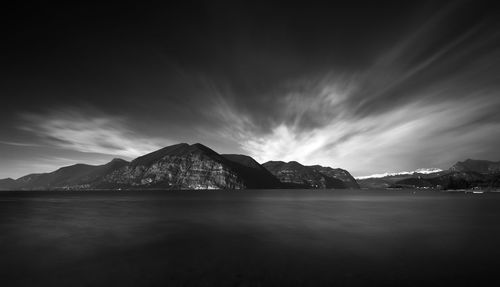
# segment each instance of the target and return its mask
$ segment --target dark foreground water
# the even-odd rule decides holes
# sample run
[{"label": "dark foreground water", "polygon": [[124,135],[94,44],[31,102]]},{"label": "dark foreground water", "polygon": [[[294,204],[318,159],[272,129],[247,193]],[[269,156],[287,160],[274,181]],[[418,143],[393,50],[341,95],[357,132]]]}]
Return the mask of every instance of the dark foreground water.
[{"label": "dark foreground water", "polygon": [[242,192],[167,192],[163,191],[131,192],[0,192],[0,285],[5,286],[338,286],[469,286],[500,286],[500,194],[484,194],[478,195],[373,191],[352,192],[336,191],[248,191]]}]

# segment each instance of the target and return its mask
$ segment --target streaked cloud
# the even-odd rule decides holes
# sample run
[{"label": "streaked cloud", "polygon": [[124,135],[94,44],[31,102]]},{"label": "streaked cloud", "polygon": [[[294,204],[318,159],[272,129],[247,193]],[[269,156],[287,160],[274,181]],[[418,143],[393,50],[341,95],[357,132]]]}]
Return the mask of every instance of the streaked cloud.
[{"label": "streaked cloud", "polygon": [[5,145],[21,147],[35,147],[40,146],[39,144],[29,143],[24,142],[20,142],[4,141],[0,140],[0,144]]},{"label": "streaked cloud", "polygon": [[[318,113],[319,118],[333,110],[338,110],[327,124],[311,128],[303,128],[300,124],[300,115],[292,122],[283,122],[275,126],[270,133],[258,134],[250,131],[244,132],[248,124],[230,120],[234,133],[228,128],[221,133],[228,138],[238,138],[242,149],[261,162],[272,160],[296,160],[306,164],[321,164],[346,168],[361,176],[374,171],[380,172],[404,170],[435,166],[446,168],[449,163],[457,160],[457,154],[468,157],[481,156],[481,142],[495,141],[497,137],[495,131],[500,130],[498,119],[492,119],[500,105],[500,99],[495,100],[491,94],[475,94],[458,101],[449,99],[438,102],[432,101],[433,95],[423,95],[419,100],[382,113],[358,117],[349,112],[348,102],[331,102],[329,97],[321,96],[310,99],[308,113]],[[228,110],[225,116],[229,119],[236,116]],[[290,100],[290,105],[295,106],[295,102]],[[491,115],[488,123],[486,115]],[[442,96],[436,94],[437,99]],[[489,143],[484,146],[488,149]]]},{"label": "streaked cloud", "polygon": [[[201,142],[222,153],[246,153],[260,161],[275,160],[297,160],[307,164],[321,164],[346,168],[356,176],[431,167],[446,168],[455,161],[470,158],[499,160],[500,86],[500,22],[488,4],[465,1],[442,3],[427,1],[412,3],[375,3],[368,5],[339,8],[336,15],[321,5],[289,5],[283,14],[259,7],[254,10],[226,7],[199,14],[190,9],[180,18],[196,29],[178,34],[177,26],[162,22],[165,18],[161,10],[155,11],[158,22],[140,21],[132,26],[162,33],[122,33],[120,28],[129,26],[130,22],[102,29],[101,24],[93,33],[74,34],[75,42],[103,44],[86,46],[73,55],[74,47],[54,40],[57,47],[52,58],[38,52],[42,48],[29,41],[24,44],[33,54],[17,48],[9,52],[2,92],[6,97],[0,123],[0,152],[4,165],[1,174],[14,175],[32,171],[32,158],[52,168],[74,161],[98,164],[114,155],[130,159],[161,147],[180,142]],[[109,30],[125,37],[126,41],[110,42]],[[87,38],[103,31],[107,31],[98,38]],[[275,11],[284,11],[282,5],[276,4]],[[162,42],[156,35],[165,35]]]},{"label": "streaked cloud", "polygon": [[[436,44],[439,38],[443,21],[451,11],[449,7],[428,20],[413,34],[405,38],[383,53],[366,69],[343,73],[332,71],[322,75],[315,74],[282,82],[269,93],[255,97],[265,103],[260,106],[267,111],[270,105],[275,108],[264,116],[256,109],[250,111],[232,97],[219,93],[214,115],[223,119],[228,124],[219,129],[222,136],[239,142],[242,149],[261,162],[272,160],[296,160],[306,164],[320,164],[347,168],[356,175],[363,175],[431,167],[447,168],[455,161],[470,157],[497,160],[500,154],[493,143],[500,144],[497,134],[500,129],[500,102],[498,80],[500,69],[500,50],[487,48],[500,43],[500,33],[493,31],[483,22],[463,31],[459,31],[445,43]],[[268,130],[259,129],[259,125],[269,126]]]},{"label": "streaked cloud", "polygon": [[52,146],[82,152],[108,154],[133,158],[155,150],[169,143],[169,140],[145,137],[137,131],[132,130],[125,117],[111,116],[97,113],[94,111],[83,111],[68,109],[64,110],[60,109],[46,114],[24,114],[21,116],[24,121],[21,129],[34,134],[44,142]]}]

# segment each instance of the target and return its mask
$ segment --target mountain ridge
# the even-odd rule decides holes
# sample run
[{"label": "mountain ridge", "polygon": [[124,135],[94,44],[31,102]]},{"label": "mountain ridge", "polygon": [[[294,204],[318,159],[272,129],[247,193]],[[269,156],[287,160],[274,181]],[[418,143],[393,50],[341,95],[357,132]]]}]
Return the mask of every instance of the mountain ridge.
[{"label": "mountain ridge", "polygon": [[[0,189],[45,190],[115,189],[145,189],[149,188],[172,189],[244,189],[253,188],[258,189],[289,188],[293,187],[284,184],[267,169],[248,155],[236,154],[219,154],[210,148],[199,143],[192,144],[181,143],[165,147],[138,157],[129,162],[122,159],[116,158],[103,165],[92,165],[80,163],[62,167],[52,172],[28,174],[17,179],[0,179]],[[342,181],[331,177],[325,176],[329,188],[344,188]],[[315,166],[307,169],[324,169],[324,173],[337,173],[341,174],[340,170],[327,167]],[[345,178],[351,177],[347,171],[342,170]],[[297,189],[302,186],[293,186]],[[303,166],[297,162],[296,165]]]},{"label": "mountain ridge", "polygon": [[287,162],[281,161],[269,161],[261,165],[268,170],[286,186],[290,188],[342,188],[355,189],[359,187],[355,179],[346,171],[342,169],[335,169],[318,165],[306,166],[294,161]]},{"label": "mountain ridge", "polygon": [[447,170],[431,169],[419,169],[415,171],[385,174],[380,177],[362,177],[355,179],[347,170],[316,165],[303,165],[296,161],[271,161],[261,164],[248,155],[238,154],[219,154],[210,148],[199,143],[192,144],[178,143],[138,157],[129,162],[116,157],[104,165],[92,165],[80,163],[62,167],[52,172],[44,173],[33,173],[14,179],[10,178],[0,179],[0,190],[9,190],[20,189],[24,190],[121,189],[145,189],[149,188],[174,189],[270,189],[278,188],[337,189],[379,188],[467,189],[484,188],[500,188],[500,161],[493,161],[469,159],[457,162]]},{"label": "mountain ridge", "polygon": [[390,176],[406,175],[419,174],[427,174],[439,172],[443,171],[442,169],[438,168],[421,168],[411,171],[389,172],[387,172],[379,174],[375,174],[364,176],[356,176],[355,178],[356,180],[360,179],[379,178]]},{"label": "mountain ridge", "polygon": [[390,175],[378,178],[374,177],[368,178],[358,178],[357,180],[362,188],[416,188],[444,190],[467,189],[494,189],[500,187],[500,162],[484,160],[478,160],[468,159],[464,161],[458,161],[446,170],[430,173],[425,173],[401,174]]}]

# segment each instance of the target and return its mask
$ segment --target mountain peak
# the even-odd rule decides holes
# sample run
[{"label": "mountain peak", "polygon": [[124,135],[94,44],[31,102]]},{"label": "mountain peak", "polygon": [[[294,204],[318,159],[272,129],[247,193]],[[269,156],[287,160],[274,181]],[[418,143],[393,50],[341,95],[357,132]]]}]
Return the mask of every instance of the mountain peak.
[{"label": "mountain peak", "polygon": [[107,163],[103,166],[108,167],[117,168],[129,164],[129,162],[120,158],[114,158],[109,162]]},{"label": "mountain peak", "polygon": [[160,149],[139,157],[135,159],[130,163],[135,166],[140,165],[148,165],[153,162],[165,156],[173,153],[179,150],[183,150],[189,147],[190,146],[186,143],[178,143],[180,144],[171,145]]},{"label": "mountain peak", "polygon": [[300,163],[296,161],[290,161],[286,163],[285,162],[285,166],[295,168],[304,168],[305,166]]},{"label": "mountain peak", "polygon": [[189,145],[193,147],[204,148],[208,148],[208,147],[200,143],[196,143]]},{"label": "mountain peak", "polygon": [[188,147],[192,150],[199,150],[210,153],[215,153],[215,151],[214,151],[208,147],[200,143],[196,143],[191,145]]},{"label": "mountain peak", "polygon": [[460,161],[453,165],[450,169],[452,171],[464,172],[465,171],[481,173],[495,173],[500,172],[500,162],[496,162],[485,160],[478,160],[470,159],[470,158],[462,162],[460,162]]}]

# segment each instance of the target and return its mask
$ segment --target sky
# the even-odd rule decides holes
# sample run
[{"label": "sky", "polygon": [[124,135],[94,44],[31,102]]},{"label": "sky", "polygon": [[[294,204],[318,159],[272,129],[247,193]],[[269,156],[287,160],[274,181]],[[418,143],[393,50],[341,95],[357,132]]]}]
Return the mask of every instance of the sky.
[{"label": "sky", "polygon": [[271,160],[296,161],[309,165],[318,164],[346,169],[355,176],[429,168],[445,168],[468,158],[500,161],[500,13],[493,3],[482,1],[353,1],[345,2],[323,1],[211,1],[179,1],[152,6],[123,2],[118,4],[22,3],[3,9],[0,66],[0,178],[17,178],[28,173],[52,171],[62,166],[78,163],[102,164],[116,157],[129,160],[162,147],[182,142],[205,144],[220,153],[248,154],[261,163]]}]

